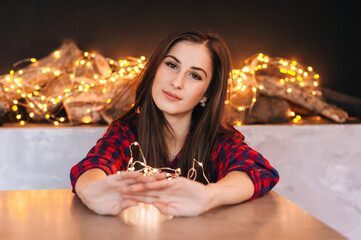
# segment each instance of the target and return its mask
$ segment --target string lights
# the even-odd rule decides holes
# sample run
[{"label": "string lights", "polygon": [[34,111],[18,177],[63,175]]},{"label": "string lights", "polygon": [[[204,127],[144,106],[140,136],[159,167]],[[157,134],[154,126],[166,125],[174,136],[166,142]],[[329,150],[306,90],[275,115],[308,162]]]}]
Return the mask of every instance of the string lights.
[{"label": "string lights", "polygon": [[[17,121],[22,125],[32,119],[36,121],[45,120],[57,126],[67,122],[75,121],[67,114],[61,114],[64,106],[71,105],[72,101],[80,95],[90,94],[88,105],[90,105],[96,100],[96,107],[84,107],[80,123],[91,123],[99,121],[92,117],[92,113],[102,111],[107,105],[111,103],[116,94],[115,89],[121,87],[126,82],[133,82],[145,66],[147,60],[144,56],[137,58],[131,57],[118,61],[108,58],[104,58],[95,53],[85,51],[74,61],[71,68],[60,68],[55,65],[38,67],[40,79],[42,75],[50,76],[54,81],[44,84],[34,83],[23,80],[29,75],[25,68],[19,68],[19,66],[27,63],[33,66],[37,66],[38,60],[34,58],[29,58],[16,62],[13,69],[9,73],[0,77],[0,86],[4,92],[4,95],[11,104],[11,109]],[[295,90],[301,88],[315,96],[321,96],[321,92],[318,88],[320,76],[309,66],[304,65],[294,60],[290,60],[278,57],[270,57],[259,52],[247,59],[241,68],[232,70],[229,87],[229,98],[225,103],[230,105],[235,112],[243,115],[246,109],[251,109],[257,100],[257,95],[268,89],[257,80],[257,76],[266,74],[278,77],[278,85],[283,88],[286,94],[293,94]],[[56,50],[50,55],[55,61],[60,60],[65,54],[60,50]],[[300,116],[289,113],[294,123],[300,123]],[[241,125],[242,121],[236,120],[235,125]]]},{"label": "string lights", "polygon": [[[241,113],[247,109],[251,109],[257,100],[257,93],[266,90],[266,87],[259,83],[257,79],[257,75],[268,75],[277,76],[279,80],[278,85],[282,87],[287,94],[292,94],[295,89],[302,88],[303,91],[309,91],[312,95],[320,97],[323,93],[318,89],[320,76],[316,73],[315,73],[312,67],[300,63],[294,60],[290,60],[278,57],[270,57],[262,53],[258,53],[245,60],[245,65],[241,68],[232,70],[231,89],[230,101],[226,101],[226,104],[230,103],[232,108],[237,110]],[[290,117],[292,117],[294,123],[299,123],[301,119],[301,115],[297,115],[293,112],[290,112]],[[237,120],[236,125],[240,126],[242,122]]]},{"label": "string lights", "polygon": [[[84,52],[74,63],[72,68],[65,71],[63,70],[45,66],[41,68],[41,74],[52,74],[54,79],[58,78],[69,84],[63,88],[58,85],[58,91],[47,91],[49,86],[45,85],[43,86],[30,84],[24,82],[22,76],[24,73],[24,69],[16,70],[11,70],[4,78],[0,78],[0,85],[5,93],[5,96],[11,104],[11,108],[18,122],[23,125],[31,119],[37,118],[37,120],[42,119],[54,124],[56,126],[70,120],[67,116],[59,116],[64,104],[69,104],[73,98],[81,93],[85,93],[93,89],[101,89],[102,95],[112,95],[108,93],[123,81],[128,81],[134,79],[144,67],[145,61],[145,57],[136,58],[130,57],[126,59],[117,61],[111,59],[107,59],[107,64],[109,64],[109,69],[106,73],[89,75],[92,71],[87,71],[87,69],[91,70],[95,68],[95,61],[98,55],[94,53]],[[16,62],[13,67],[26,63],[37,64],[36,58],[29,58]],[[83,123],[89,123],[93,122],[91,118],[86,116],[90,113],[89,107],[84,113]],[[107,104],[111,103],[111,96],[103,99],[103,104],[96,111],[101,111]],[[58,50],[53,52],[53,57],[58,60],[61,56],[62,52]],[[26,113],[23,113],[22,108],[26,108]],[[100,95],[98,99],[102,99]]]},{"label": "string lights", "polygon": [[[181,169],[179,168],[175,169],[167,167],[157,168],[150,167],[147,163],[142,150],[138,142],[134,142],[130,144],[129,148],[131,156],[130,157],[126,171],[135,171],[140,172],[145,176],[149,176],[157,174],[162,172],[166,172],[166,175],[169,180],[180,177],[181,173]],[[195,164],[197,164],[202,170],[202,174],[205,179],[209,184],[209,181],[205,174],[203,166],[203,164],[195,159],[193,159],[193,163],[192,168],[190,168],[187,174],[187,178],[193,180],[193,182],[196,178],[197,176],[197,171],[195,168]],[[133,155],[133,146],[137,146],[139,150],[142,160],[143,161],[135,161]],[[120,174],[120,171],[118,171],[118,174]]]}]

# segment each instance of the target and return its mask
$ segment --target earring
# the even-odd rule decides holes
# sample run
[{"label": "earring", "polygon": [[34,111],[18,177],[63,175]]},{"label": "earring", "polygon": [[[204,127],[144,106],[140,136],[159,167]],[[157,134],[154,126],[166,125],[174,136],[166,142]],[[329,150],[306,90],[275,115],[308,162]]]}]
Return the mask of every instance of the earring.
[{"label": "earring", "polygon": [[201,107],[205,107],[206,105],[207,104],[203,101],[200,102]]}]

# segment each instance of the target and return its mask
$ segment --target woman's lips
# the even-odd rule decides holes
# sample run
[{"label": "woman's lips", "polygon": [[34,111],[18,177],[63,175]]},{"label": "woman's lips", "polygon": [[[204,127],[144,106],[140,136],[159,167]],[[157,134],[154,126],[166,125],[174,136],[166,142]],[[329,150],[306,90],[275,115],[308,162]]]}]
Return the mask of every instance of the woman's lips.
[{"label": "woman's lips", "polygon": [[179,97],[179,96],[168,91],[163,90],[163,92],[166,97],[167,98],[172,101],[178,101],[183,99]]}]

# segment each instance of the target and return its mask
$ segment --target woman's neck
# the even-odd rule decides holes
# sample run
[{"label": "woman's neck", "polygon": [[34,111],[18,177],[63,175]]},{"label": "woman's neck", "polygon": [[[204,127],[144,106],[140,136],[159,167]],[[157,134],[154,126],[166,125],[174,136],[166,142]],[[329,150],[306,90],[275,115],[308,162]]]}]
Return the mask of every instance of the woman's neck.
[{"label": "woman's neck", "polygon": [[171,128],[172,132],[172,133],[165,131],[165,138],[168,150],[168,155],[170,160],[172,160],[177,154],[181,149],[183,146],[190,129],[191,121],[191,114],[190,114],[183,116],[165,115],[165,117]]}]

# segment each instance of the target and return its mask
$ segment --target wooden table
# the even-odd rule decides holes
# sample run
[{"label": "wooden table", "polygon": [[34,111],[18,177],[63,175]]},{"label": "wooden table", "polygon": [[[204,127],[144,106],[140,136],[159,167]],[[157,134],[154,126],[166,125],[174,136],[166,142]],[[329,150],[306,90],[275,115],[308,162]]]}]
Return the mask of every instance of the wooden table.
[{"label": "wooden table", "polygon": [[345,239],[344,237],[307,213],[275,192],[271,192],[260,198],[237,205],[218,208],[210,211],[198,217],[186,218],[170,218],[162,215],[150,205],[126,210],[123,214],[116,216],[100,216],[87,209],[78,198],[74,196],[70,189],[52,190],[0,191],[0,239],[8,240],[15,239],[48,239],[52,240],[95,239],[163,239],[171,240],[176,239],[205,239],[209,240],[238,239],[319,239]]}]

